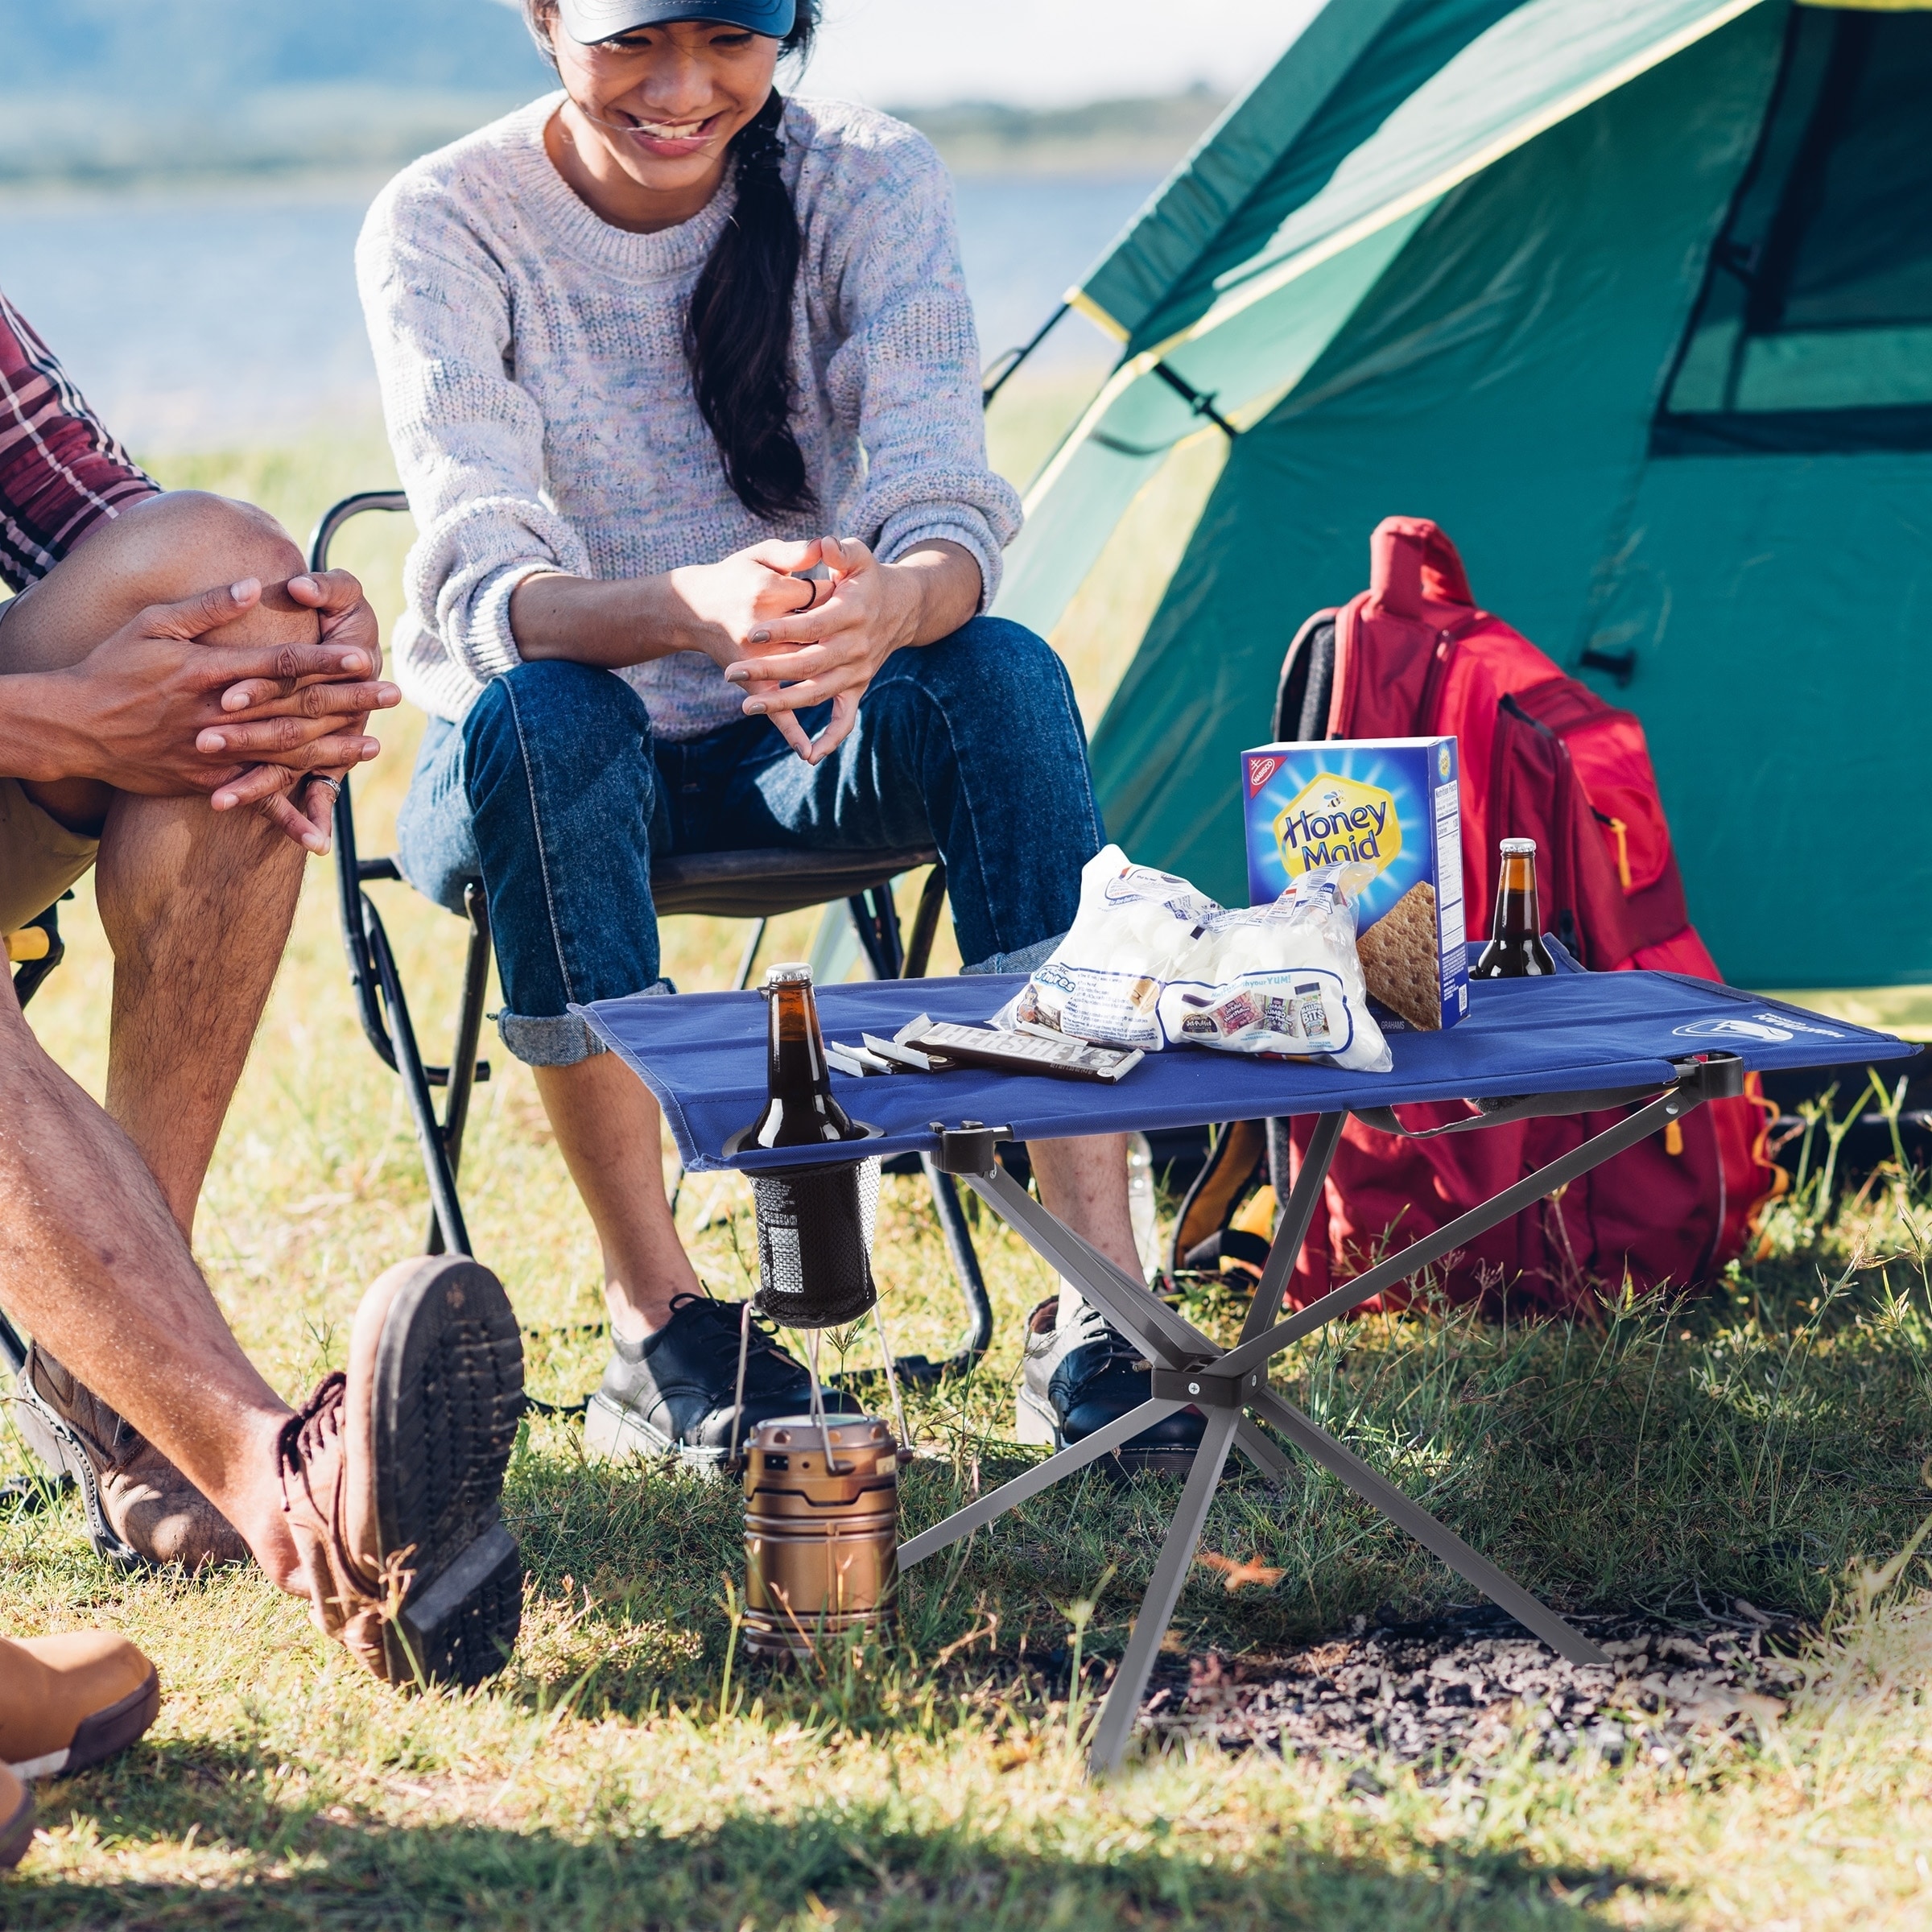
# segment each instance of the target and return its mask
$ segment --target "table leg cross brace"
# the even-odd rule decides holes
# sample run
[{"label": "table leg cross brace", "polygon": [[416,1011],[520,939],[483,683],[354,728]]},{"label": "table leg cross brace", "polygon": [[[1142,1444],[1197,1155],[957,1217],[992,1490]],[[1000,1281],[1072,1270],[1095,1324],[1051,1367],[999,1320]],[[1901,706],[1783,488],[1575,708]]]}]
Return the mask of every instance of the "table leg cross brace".
[{"label": "table leg cross brace", "polygon": [[1692,1062],[1675,1084],[1608,1129],[1282,1322],[1275,1320],[1347,1117],[1338,1113],[1319,1117],[1237,1346],[1225,1350],[1043,1208],[991,1159],[997,1130],[978,1126],[942,1134],[939,1166],[957,1174],[1148,1356],[1151,1401],[952,1515],[902,1546],[899,1565],[909,1568],[1107,1454],[1184,1406],[1204,1413],[1205,1431],[1089,1748],[1090,1771],[1113,1769],[1123,1757],[1152,1666],[1189,1574],[1229,1449],[1236,1448],[1272,1476],[1286,1472],[1288,1459],[1249,1416],[1262,1418],[1572,1663],[1604,1665],[1605,1653],[1274,1390],[1266,1377],[1269,1360],[1303,1335],[1439,1260],[1466,1242],[1736,1084],[1735,1071]]}]

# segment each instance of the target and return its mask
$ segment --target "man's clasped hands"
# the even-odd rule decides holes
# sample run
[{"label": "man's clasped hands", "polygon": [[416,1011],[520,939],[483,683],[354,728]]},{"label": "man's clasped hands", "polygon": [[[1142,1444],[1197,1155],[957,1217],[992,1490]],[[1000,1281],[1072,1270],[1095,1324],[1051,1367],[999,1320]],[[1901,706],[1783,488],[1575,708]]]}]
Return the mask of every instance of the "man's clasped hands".
[{"label": "man's clasped hands", "polygon": [[[303,573],[278,584],[248,578],[174,602],[147,606],[72,666],[13,683],[21,718],[34,714],[31,759],[45,770],[22,770],[24,779],[93,778],[123,791],[158,796],[203,792],[217,812],[254,805],[290,839],[312,853],[326,852],[335,784],[347,770],[378,755],[380,744],[364,730],[370,714],[399,703],[399,687],[379,678],[382,659],[376,618],[356,578],[344,571]],[[316,612],[320,635],[315,643],[245,646],[221,642],[217,634],[259,606]]]}]

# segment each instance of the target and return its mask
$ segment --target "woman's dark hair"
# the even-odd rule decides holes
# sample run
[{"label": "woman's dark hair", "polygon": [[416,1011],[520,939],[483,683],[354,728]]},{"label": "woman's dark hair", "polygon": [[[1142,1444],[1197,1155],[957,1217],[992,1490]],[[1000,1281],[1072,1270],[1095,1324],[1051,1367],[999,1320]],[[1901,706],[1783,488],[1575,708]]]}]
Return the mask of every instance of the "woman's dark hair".
[{"label": "woman's dark hair", "polygon": [[[684,318],[684,349],[700,411],[717,443],[727,479],[736,494],[754,514],[765,519],[811,507],[815,502],[791,422],[793,385],[790,359],[792,300],[802,246],[795,211],[782,173],[783,98],[774,87],[759,111],[729,144],[736,163],[736,206],[700,275]],[[781,43],[780,58],[808,55],[818,22],[819,0],[797,0],[794,25]],[[549,38],[555,14],[554,0],[524,0],[526,19],[540,48],[552,57]]]}]

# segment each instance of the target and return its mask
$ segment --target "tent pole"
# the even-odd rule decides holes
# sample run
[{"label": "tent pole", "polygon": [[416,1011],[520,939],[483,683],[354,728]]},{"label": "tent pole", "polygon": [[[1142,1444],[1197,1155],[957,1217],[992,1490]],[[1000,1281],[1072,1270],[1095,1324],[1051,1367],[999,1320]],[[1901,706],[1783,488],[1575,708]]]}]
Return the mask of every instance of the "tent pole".
[{"label": "tent pole", "polygon": [[995,360],[989,373],[983,379],[983,407],[989,407],[1010,376],[1017,370],[1068,311],[1071,304],[1063,300],[1023,346],[1003,351]]}]

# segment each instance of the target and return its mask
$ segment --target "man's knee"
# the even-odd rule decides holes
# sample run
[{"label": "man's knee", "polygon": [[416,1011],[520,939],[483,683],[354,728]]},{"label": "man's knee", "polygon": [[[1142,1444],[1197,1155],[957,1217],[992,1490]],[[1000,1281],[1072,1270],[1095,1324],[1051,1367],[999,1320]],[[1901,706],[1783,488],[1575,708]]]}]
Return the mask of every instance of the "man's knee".
[{"label": "man's knee", "polygon": [[122,572],[140,582],[145,602],[175,601],[217,585],[252,576],[267,584],[283,583],[306,568],[300,551],[273,516],[254,506],[204,491],[180,490],[154,498],[101,534],[119,553],[113,559]]},{"label": "man's knee", "polygon": [[648,713],[638,695],[625,680],[601,668],[562,660],[543,659],[522,663],[488,683],[462,722],[464,778],[473,805],[507,778],[540,788],[559,780],[580,786],[615,774],[648,785],[653,772]]},{"label": "man's knee", "polygon": [[253,506],[204,492],[181,491],[151,497],[99,526],[10,612],[4,632],[4,668],[13,671],[53,670],[77,663],[106,637],[151,606],[180,601],[221,585],[254,576],[265,586],[262,605],[235,622],[206,634],[209,642],[244,644],[307,642],[318,635],[318,620],[278,588],[304,568],[300,552],[274,518]]}]

